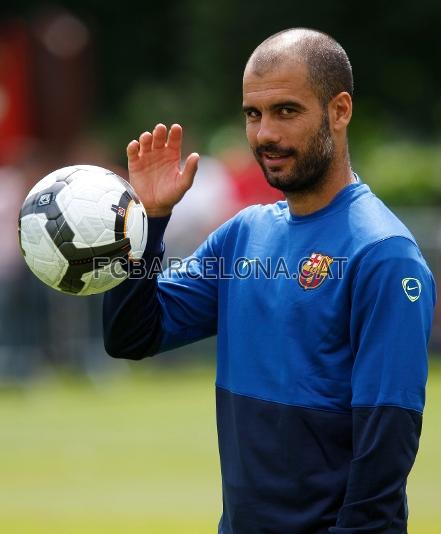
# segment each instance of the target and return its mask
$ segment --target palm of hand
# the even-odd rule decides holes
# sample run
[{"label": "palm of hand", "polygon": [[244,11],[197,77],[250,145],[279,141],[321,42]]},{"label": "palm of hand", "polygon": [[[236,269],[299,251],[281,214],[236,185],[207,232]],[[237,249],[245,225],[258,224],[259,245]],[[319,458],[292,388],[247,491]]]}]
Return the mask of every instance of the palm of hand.
[{"label": "palm of hand", "polygon": [[130,181],[142,202],[148,214],[152,216],[159,216],[169,214],[175,204],[181,200],[185,193],[192,185],[199,157],[196,153],[191,154],[186,161],[182,172],[180,166],[182,138],[182,128],[178,125],[172,125],[167,139],[167,130],[165,126],[160,124],[155,127],[153,134],[145,132],[140,136],[139,141],[132,141],[127,148]]}]

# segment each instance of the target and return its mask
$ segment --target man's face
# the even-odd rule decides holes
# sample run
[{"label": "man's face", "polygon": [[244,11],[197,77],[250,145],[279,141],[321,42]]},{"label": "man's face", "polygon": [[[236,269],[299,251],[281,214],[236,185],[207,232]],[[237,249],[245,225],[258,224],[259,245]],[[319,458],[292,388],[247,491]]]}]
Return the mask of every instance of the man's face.
[{"label": "man's face", "polygon": [[243,89],[243,107],[246,119],[246,131],[248,140],[256,158],[262,169],[269,184],[286,193],[313,191],[320,187],[326,178],[326,174],[334,158],[335,146],[330,130],[327,110],[323,108],[319,100],[309,85],[306,67],[302,62],[278,66],[261,76],[248,69],[245,70]]}]

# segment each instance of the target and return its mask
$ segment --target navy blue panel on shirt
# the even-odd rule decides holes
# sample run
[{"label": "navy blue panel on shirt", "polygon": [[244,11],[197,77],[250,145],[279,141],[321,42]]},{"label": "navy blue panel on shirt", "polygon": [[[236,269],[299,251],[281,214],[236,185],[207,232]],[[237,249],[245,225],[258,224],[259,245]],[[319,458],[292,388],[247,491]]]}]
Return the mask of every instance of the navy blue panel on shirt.
[{"label": "navy blue panel on shirt", "polygon": [[407,513],[406,488],[407,477],[413,465],[419,442],[422,422],[422,417],[419,412],[388,406],[372,408],[353,408],[353,454],[344,503],[339,513],[336,527],[329,530],[333,534],[350,534],[360,532],[398,534],[406,532]]},{"label": "navy blue panel on shirt", "polygon": [[234,394],[218,386],[217,391],[218,433],[223,485],[223,514],[219,527],[219,534],[351,534],[360,533],[405,534],[407,518],[406,479],[414,461],[421,429],[421,413],[394,407],[357,408],[346,414],[285,405]]},{"label": "navy blue panel on shirt", "polygon": [[255,534],[264,533],[285,534],[318,534],[327,533],[329,527],[336,524],[338,511],[343,503],[350,461],[352,457],[352,419],[350,413],[337,413],[291,406],[269,402],[234,394],[217,387],[217,409],[219,444],[223,485],[224,509],[219,532],[223,534]]}]

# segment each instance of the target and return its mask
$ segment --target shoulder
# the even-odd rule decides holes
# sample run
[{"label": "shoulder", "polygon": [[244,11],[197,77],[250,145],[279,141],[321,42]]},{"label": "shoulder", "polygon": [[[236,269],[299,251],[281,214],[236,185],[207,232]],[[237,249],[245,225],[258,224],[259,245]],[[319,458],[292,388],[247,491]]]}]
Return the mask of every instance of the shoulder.
[{"label": "shoulder", "polygon": [[374,282],[378,285],[378,279],[382,278],[384,283],[392,278],[401,281],[413,277],[423,279],[434,289],[433,277],[413,235],[403,222],[374,194],[366,184],[361,184],[356,198],[348,205],[348,211],[339,213],[340,221],[344,221],[340,231],[346,232],[347,237],[348,255],[352,257],[355,276],[354,280],[366,288]]},{"label": "shoulder", "polygon": [[274,219],[285,216],[287,209],[287,201],[279,201],[272,204],[258,204],[249,206],[237,213],[233,218],[236,222],[240,223],[255,222],[261,220],[265,220]]},{"label": "shoulder", "polygon": [[393,237],[401,237],[407,239],[416,245],[416,240],[410,231],[400,219],[371,191],[367,185],[363,184],[364,194],[360,195],[349,207],[348,214],[348,223],[350,234],[358,245],[362,247],[366,246],[370,246]]},{"label": "shoulder", "polygon": [[418,265],[424,271],[431,276],[430,270],[420,250],[414,240],[410,239],[406,236],[392,235],[372,243],[364,249],[360,259],[360,265],[368,265],[373,267],[390,266],[390,268],[399,270],[403,266],[407,266],[411,264]]},{"label": "shoulder", "polygon": [[225,232],[227,230],[241,231],[248,227],[252,226],[254,228],[259,225],[264,225],[273,222],[278,219],[285,217],[287,206],[287,201],[280,201],[273,204],[262,205],[262,204],[249,206],[243,209],[220,227],[217,231]]},{"label": "shoulder", "polygon": [[244,208],[214,231],[209,237],[208,241],[214,251],[220,255],[224,246],[230,247],[240,240],[245,239],[252,233],[259,235],[261,229],[267,228],[277,220],[285,217],[287,206],[286,202],[280,201],[273,204],[263,205],[254,205]]},{"label": "shoulder", "polygon": [[405,258],[410,258],[424,262],[416,240],[412,233],[393,211],[387,206],[373,193],[367,185],[363,184],[365,192],[350,206],[348,219],[352,235],[361,247],[363,255],[369,252],[378,256]]},{"label": "shoulder", "polygon": [[404,273],[410,270],[431,281],[433,286],[433,279],[432,274],[419,248],[414,236],[402,221],[375,195],[368,189],[368,194],[364,195],[355,203],[351,207],[349,219],[354,240],[358,246],[358,270],[369,272],[371,276],[379,275],[380,276],[386,272],[395,273]]},{"label": "shoulder", "polygon": [[434,279],[429,267],[415,242],[403,236],[392,236],[381,240],[367,247],[357,266],[356,272],[353,282],[353,288],[357,287],[366,295],[371,294],[375,299],[381,294],[390,294],[391,298],[387,301],[389,305],[396,302],[396,296],[400,295],[402,300],[405,295],[410,302],[418,300],[421,293],[425,297],[420,299],[420,304],[427,305],[428,309],[432,309],[436,300],[436,288]]}]

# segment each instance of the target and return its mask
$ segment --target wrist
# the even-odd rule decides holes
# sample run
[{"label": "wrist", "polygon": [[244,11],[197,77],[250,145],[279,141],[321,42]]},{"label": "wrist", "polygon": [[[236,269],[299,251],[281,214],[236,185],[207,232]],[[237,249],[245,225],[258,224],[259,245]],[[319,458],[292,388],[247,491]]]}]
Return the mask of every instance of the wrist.
[{"label": "wrist", "polygon": [[159,217],[154,217],[148,216],[148,238],[145,253],[150,256],[153,255],[162,255],[164,249],[163,240],[165,231],[170,218],[169,216]]},{"label": "wrist", "polygon": [[168,217],[170,216],[172,212],[172,208],[165,208],[167,207],[161,208],[149,208],[145,207],[146,212],[148,217],[151,218],[157,218]]}]

